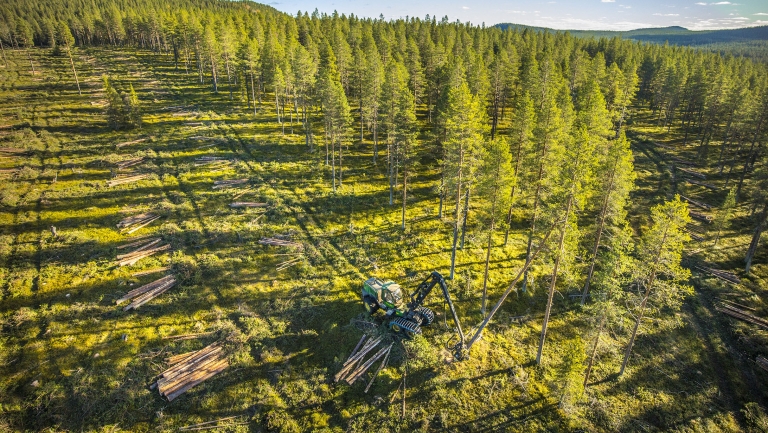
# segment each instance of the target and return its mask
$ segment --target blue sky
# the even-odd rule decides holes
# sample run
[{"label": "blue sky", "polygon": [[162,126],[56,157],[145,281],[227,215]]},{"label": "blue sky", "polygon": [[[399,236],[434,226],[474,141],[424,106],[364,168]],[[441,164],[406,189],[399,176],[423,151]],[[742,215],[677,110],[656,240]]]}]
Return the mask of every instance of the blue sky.
[{"label": "blue sky", "polygon": [[626,30],[649,27],[680,26],[693,30],[735,28],[768,24],[768,0],[705,1],[687,0],[578,0],[574,1],[556,0],[529,1],[521,0],[363,0],[260,0],[282,11],[293,14],[300,10],[311,12],[316,8],[321,12],[331,13],[336,9],[339,13],[352,14],[364,17],[377,17],[382,13],[386,19],[414,16],[423,18],[426,14],[435,15],[439,18],[447,15],[452,22],[458,19],[463,22],[469,21],[478,25],[484,22],[487,26],[507,22],[560,29],[613,30]]}]

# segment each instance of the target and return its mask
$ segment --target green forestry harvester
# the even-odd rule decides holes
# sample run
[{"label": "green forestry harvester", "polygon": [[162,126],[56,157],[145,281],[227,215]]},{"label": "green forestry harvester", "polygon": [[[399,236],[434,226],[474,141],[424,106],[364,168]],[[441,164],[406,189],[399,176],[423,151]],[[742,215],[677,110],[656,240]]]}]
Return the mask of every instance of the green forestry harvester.
[{"label": "green forestry harvester", "polygon": [[421,334],[421,327],[429,325],[433,322],[435,315],[433,311],[423,305],[424,301],[436,285],[440,285],[443,296],[451,311],[460,339],[459,347],[464,348],[465,338],[445,281],[440,273],[434,271],[419,284],[414,292],[409,296],[410,300],[405,300],[400,286],[392,281],[383,281],[372,277],[363,283],[362,297],[365,308],[371,315],[380,309],[384,311],[390,328],[396,332],[402,332],[409,336]]}]

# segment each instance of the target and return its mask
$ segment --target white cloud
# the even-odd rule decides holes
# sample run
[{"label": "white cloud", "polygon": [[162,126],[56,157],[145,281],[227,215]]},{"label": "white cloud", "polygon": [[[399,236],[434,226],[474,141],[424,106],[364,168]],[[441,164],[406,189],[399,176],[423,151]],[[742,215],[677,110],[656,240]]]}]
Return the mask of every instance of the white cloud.
[{"label": "white cloud", "polygon": [[469,10],[470,8],[466,6],[462,6],[462,9],[465,10]]},{"label": "white cloud", "polygon": [[762,16],[768,16],[768,13],[756,13],[753,15]]},{"label": "white cloud", "polygon": [[657,16],[679,16],[679,14],[667,14],[655,13],[652,15]]},{"label": "white cloud", "polygon": [[732,5],[732,3],[728,1],[720,1],[722,2],[710,3],[712,5]]},{"label": "white cloud", "polygon": [[694,4],[699,5],[705,6],[708,4],[703,2],[699,2]]},{"label": "white cloud", "polygon": [[614,0],[601,0],[601,2],[606,3],[613,3],[616,1]]}]

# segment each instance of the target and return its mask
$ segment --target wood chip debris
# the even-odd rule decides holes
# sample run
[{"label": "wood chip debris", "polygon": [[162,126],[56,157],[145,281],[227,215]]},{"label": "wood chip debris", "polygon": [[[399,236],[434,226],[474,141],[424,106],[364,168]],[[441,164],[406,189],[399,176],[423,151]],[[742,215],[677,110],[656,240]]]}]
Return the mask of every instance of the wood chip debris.
[{"label": "wood chip debris", "polygon": [[703,266],[696,266],[697,269],[701,271],[709,274],[730,283],[738,285],[741,284],[740,278],[736,275],[732,273],[725,271],[711,268]]},{"label": "wood chip debris", "polygon": [[126,234],[130,234],[146,226],[160,218],[160,216],[150,213],[144,213],[137,215],[126,218],[122,220],[117,224],[117,228]]},{"label": "wood chip debris", "polygon": [[157,380],[150,388],[156,388],[161,395],[172,401],[176,398],[195,386],[223,371],[230,365],[221,342],[216,342],[200,350],[172,357],[172,366],[159,375]]},{"label": "wood chip debris", "polygon": [[144,142],[150,139],[146,137],[144,138],[143,138],[131,141],[124,142],[116,144],[116,148],[119,148],[127,146]]},{"label": "wood chip debris", "polygon": [[282,239],[276,238],[263,238],[258,241],[258,243],[264,245],[276,246],[293,247],[300,247],[302,243]]},{"label": "wood chip debris", "polygon": [[118,177],[107,181],[107,186],[112,187],[120,185],[129,183],[133,183],[147,178],[151,175],[148,174],[137,174],[139,175],[134,175]]},{"label": "wood chip debris", "polygon": [[715,306],[716,310],[720,312],[735,318],[754,324],[764,329],[768,330],[768,321],[751,314],[746,311],[737,308],[726,304],[722,303]]},{"label": "wood chip debris", "polygon": [[137,165],[145,161],[146,157],[142,157],[138,158],[135,158],[122,161],[116,163],[116,167],[121,170],[130,167]]},{"label": "wood chip debris", "polygon": [[229,205],[232,208],[263,208],[268,207],[268,203],[252,202],[234,202]]},{"label": "wood chip debris", "polygon": [[126,301],[131,300],[131,303],[124,307],[122,311],[127,311],[131,309],[136,309],[165,292],[174,286],[177,281],[172,275],[169,275],[134,289],[124,295],[119,299],[115,301],[117,305]]},{"label": "wood chip debris", "polygon": [[[342,380],[346,381],[349,385],[353,384],[365,374],[376,361],[383,358],[379,366],[365,390],[366,394],[376,377],[385,366],[388,361],[393,343],[386,346],[381,345],[383,341],[382,337],[373,337],[367,339],[367,334],[363,336],[343,365],[341,370],[334,376],[334,382],[338,382]],[[377,347],[380,348],[365,361],[365,357]]]},{"label": "wood chip debris", "polygon": [[248,182],[248,179],[235,179],[233,180],[227,180],[215,181],[214,184],[213,189],[216,189],[227,188],[235,186],[244,184]]}]

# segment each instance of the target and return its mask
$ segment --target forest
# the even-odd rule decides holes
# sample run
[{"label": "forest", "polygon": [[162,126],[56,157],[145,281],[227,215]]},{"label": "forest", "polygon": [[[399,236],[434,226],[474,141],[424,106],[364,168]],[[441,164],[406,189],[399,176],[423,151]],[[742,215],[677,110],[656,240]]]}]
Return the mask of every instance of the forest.
[{"label": "forest", "polygon": [[[0,431],[622,431],[735,432],[768,430],[768,396],[760,386],[768,379],[768,256],[762,236],[768,227],[768,67],[759,54],[671,45],[605,35],[584,35],[513,26],[487,27],[431,16],[392,20],[314,11],[287,15],[261,3],[214,0],[64,0],[45,2],[8,0],[0,8]],[[458,330],[437,291],[426,300],[436,317],[420,336],[395,334],[382,313],[366,314],[360,290],[368,277],[396,281],[407,296],[432,270],[443,274],[465,332],[476,337],[461,357],[454,352]],[[337,380],[367,337],[390,344],[376,370],[355,370],[365,385]]]}]

